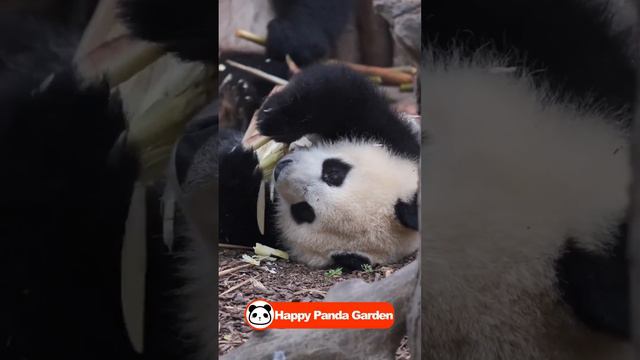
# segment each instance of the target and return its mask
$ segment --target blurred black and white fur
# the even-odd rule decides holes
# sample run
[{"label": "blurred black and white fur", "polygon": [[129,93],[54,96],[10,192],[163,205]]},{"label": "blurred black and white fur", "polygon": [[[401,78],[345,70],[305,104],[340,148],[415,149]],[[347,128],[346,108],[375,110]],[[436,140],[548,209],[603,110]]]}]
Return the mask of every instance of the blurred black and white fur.
[{"label": "blurred black and white fur", "polygon": [[628,261],[626,253],[630,176],[628,131],[635,99],[635,71],[630,49],[632,30],[613,29],[610,6],[574,0],[550,1],[430,1],[423,6],[423,41],[425,45],[422,92],[425,143],[422,160],[422,271],[422,359],[628,359],[629,305]]}]

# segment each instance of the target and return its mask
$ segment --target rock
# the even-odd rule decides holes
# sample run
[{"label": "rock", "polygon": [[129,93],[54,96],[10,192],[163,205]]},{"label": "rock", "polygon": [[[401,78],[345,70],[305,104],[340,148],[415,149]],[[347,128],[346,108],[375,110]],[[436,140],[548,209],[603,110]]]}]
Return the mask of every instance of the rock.
[{"label": "rock", "polygon": [[237,304],[245,303],[245,300],[243,294],[241,292],[237,292],[234,297],[233,300],[234,303],[239,303]]},{"label": "rock", "polygon": [[[419,61],[421,44],[421,2],[418,0],[373,0],[375,11],[383,17],[390,25],[392,34],[395,40],[399,43],[400,47],[413,62],[418,65]],[[395,63],[402,63],[402,60],[396,59]],[[402,56],[402,53],[395,56]]]}]

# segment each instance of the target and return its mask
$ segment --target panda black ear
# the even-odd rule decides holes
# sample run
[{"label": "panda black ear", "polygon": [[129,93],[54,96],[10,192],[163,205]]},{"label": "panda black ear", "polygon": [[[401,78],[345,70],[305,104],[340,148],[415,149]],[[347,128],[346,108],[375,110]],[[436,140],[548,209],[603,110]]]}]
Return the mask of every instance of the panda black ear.
[{"label": "panda black ear", "polygon": [[266,304],[262,307],[268,312],[272,311],[271,310],[271,309],[270,305]]},{"label": "panda black ear", "polygon": [[417,196],[417,192],[410,202],[405,202],[399,199],[396,203],[394,208],[396,216],[400,223],[406,227],[413,230],[418,231],[419,224],[418,223],[418,213]]},{"label": "panda black ear", "polygon": [[250,305],[249,307],[249,311],[250,313],[254,311],[257,307],[256,305]]}]

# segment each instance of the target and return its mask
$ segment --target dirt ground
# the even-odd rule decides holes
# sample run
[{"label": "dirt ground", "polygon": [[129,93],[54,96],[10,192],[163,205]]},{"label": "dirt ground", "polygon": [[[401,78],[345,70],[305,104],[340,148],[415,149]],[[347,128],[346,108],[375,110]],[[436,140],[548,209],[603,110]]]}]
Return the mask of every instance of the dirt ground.
[{"label": "dirt ground", "polygon": [[[355,271],[349,274],[338,274],[332,273],[327,270],[315,270],[301,264],[279,259],[275,261],[263,261],[260,266],[249,265],[241,260],[242,254],[253,255],[253,250],[219,249],[219,270],[222,274],[219,279],[218,285],[219,299],[219,351],[220,355],[224,354],[244,343],[250,334],[251,329],[243,320],[243,313],[247,303],[256,298],[263,298],[278,302],[298,302],[321,301],[331,286],[336,283],[350,278],[360,278],[369,283],[386,277],[398,269],[412,261],[415,257],[406,258],[402,263],[385,266],[377,266],[367,271]],[[411,359],[404,338],[396,354],[396,359]]]}]

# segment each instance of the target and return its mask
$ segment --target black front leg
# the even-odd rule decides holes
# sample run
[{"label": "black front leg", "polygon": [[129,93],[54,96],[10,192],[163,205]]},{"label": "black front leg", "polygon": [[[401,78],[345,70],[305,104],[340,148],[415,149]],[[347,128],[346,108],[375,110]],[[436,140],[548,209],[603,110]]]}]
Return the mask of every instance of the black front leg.
[{"label": "black front leg", "polygon": [[568,240],[563,254],[556,262],[556,275],[558,279],[558,287],[565,302],[573,311],[577,318],[593,329],[604,332],[622,338],[628,339],[630,334],[630,298],[628,268],[629,264],[626,252],[627,242],[627,224],[619,226],[619,232],[616,236],[616,242],[607,254],[598,254],[578,247],[573,240]]},{"label": "black front leg", "polygon": [[343,137],[372,139],[382,143],[400,154],[414,158],[419,158],[420,145],[408,124],[398,118],[381,92],[365,77],[343,66],[335,65],[318,65],[310,67],[291,79],[290,83],[281,91],[268,98],[258,114],[258,128],[261,133],[280,142],[290,143],[307,134],[316,133],[328,140],[335,140]]}]

